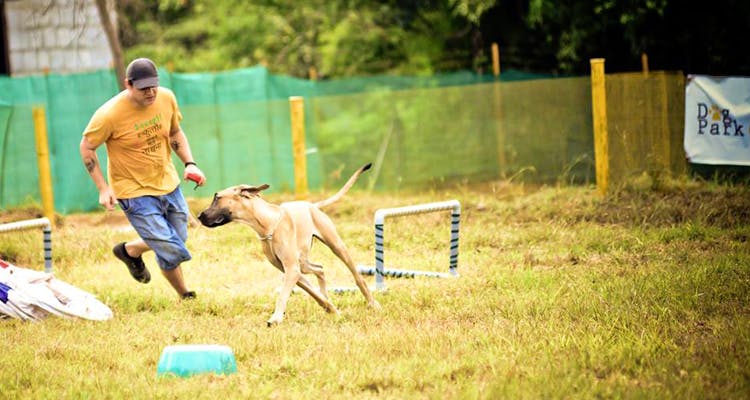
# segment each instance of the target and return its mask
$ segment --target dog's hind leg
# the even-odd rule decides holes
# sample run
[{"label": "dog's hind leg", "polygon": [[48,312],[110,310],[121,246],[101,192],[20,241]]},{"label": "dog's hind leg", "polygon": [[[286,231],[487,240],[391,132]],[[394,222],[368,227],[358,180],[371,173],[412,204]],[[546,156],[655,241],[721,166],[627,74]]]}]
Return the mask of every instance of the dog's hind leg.
[{"label": "dog's hind leg", "polygon": [[318,287],[321,294],[327,299],[329,298],[326,287],[326,283],[324,271],[322,266],[309,261],[309,255],[311,251],[314,240],[311,236],[306,236],[303,238],[297,238],[302,243],[299,247],[299,264],[301,268],[301,272],[304,274],[309,274],[311,273],[315,275],[318,282]]},{"label": "dog's hind leg", "polygon": [[350,256],[342,239],[338,234],[332,221],[327,215],[318,209],[314,209],[312,216],[320,235],[317,237],[340,259],[341,259],[350,271],[358,287],[365,298],[369,306],[375,309],[381,309],[380,304],[375,300],[364,279],[358,272],[354,263]]},{"label": "dog's hind leg", "polygon": [[296,285],[301,288],[307,292],[310,296],[314,298],[319,305],[324,308],[327,312],[335,314],[339,314],[337,308],[320,292],[314,288],[304,276],[301,276]]},{"label": "dog's hind leg", "polygon": [[331,249],[335,255],[342,260],[350,271],[355,280],[356,284],[365,298],[370,307],[376,309],[381,309],[380,304],[374,298],[367,284],[363,278],[359,273],[348,252],[342,241],[332,243]]},{"label": "dog's hind leg", "polygon": [[338,313],[337,309],[328,299],[324,297],[312,286],[302,274],[299,264],[295,259],[293,263],[292,255],[277,257],[283,266],[284,278],[282,287],[278,296],[274,312],[267,322],[268,327],[277,324],[283,321],[286,306],[292,290],[295,285],[299,286],[309,294],[329,313]]},{"label": "dog's hind leg", "polygon": [[317,279],[318,283],[319,290],[322,296],[328,299],[329,297],[327,292],[325,276],[322,266],[311,262],[306,260],[300,260],[301,269],[303,274],[307,274],[311,273],[315,275]]},{"label": "dog's hind leg", "polygon": [[[326,294],[316,290],[303,275],[300,275],[297,282],[297,286],[298,286],[305,291],[322,307],[329,313],[339,314],[338,309],[331,303]],[[283,273],[284,271],[284,266],[278,258],[274,257],[272,264],[276,267]],[[279,289],[280,293],[283,289],[284,282],[286,279],[285,274],[282,281],[282,285]],[[269,326],[273,324],[269,319]],[[316,266],[322,269],[322,266]]]}]

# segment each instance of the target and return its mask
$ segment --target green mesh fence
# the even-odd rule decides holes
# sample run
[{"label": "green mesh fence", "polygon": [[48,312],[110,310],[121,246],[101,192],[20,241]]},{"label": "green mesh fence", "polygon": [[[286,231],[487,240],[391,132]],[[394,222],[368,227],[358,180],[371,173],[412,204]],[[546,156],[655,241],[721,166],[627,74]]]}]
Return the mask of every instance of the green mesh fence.
[{"label": "green mesh fence", "polygon": [[[294,190],[294,172],[291,139],[289,96],[304,96],[308,179],[310,190],[337,188],[358,166],[373,161],[373,171],[365,176],[367,187],[378,191],[430,186],[439,189],[441,185],[504,178],[534,182],[588,183],[594,180],[590,82],[588,77],[553,78],[510,71],[503,72],[501,79],[464,72],[430,77],[375,77],[315,82],[271,74],[262,67],[207,74],[177,74],[160,70],[161,84],[174,90],[184,116],[182,124],[189,138],[195,158],[208,177],[207,185],[195,191],[189,182],[182,185],[187,196],[209,197],[217,190],[240,183],[269,183],[276,192]],[[33,106],[43,106],[46,110],[56,211],[62,213],[98,209],[96,190],[80,161],[79,148],[81,133],[95,110],[119,90],[112,70],[93,73],[0,79],[0,144],[0,208],[40,202],[32,113]],[[677,88],[682,82],[667,74],[662,85]],[[681,128],[681,121],[669,118],[670,135]],[[644,106],[660,109],[662,100],[673,100],[670,94]],[[642,89],[620,88],[621,93],[637,93]],[[623,95],[608,89],[609,100]],[[102,147],[98,152],[101,162],[107,159]]]},{"label": "green mesh fence", "polygon": [[510,174],[517,174],[522,171],[530,181],[543,182],[555,182],[561,180],[568,183],[581,183],[594,181],[594,167],[590,79],[586,77],[547,80],[512,82],[502,85],[502,114],[506,153]]},{"label": "green mesh fence", "polygon": [[607,112],[609,140],[610,182],[615,187],[626,183],[645,173],[654,178],[658,179],[663,176],[685,174],[687,165],[683,146],[684,128],[685,86],[683,74],[679,72],[652,72],[647,75],[640,73],[625,73],[606,76]]},{"label": "green mesh fence", "polygon": [[311,102],[312,130],[315,134],[320,153],[325,187],[337,187],[357,167],[368,161],[376,162],[374,170],[366,179],[370,179],[370,187],[389,190],[453,182],[486,180],[500,177],[521,175],[532,181],[554,181],[567,174],[572,181],[586,181],[592,178],[593,159],[591,129],[590,85],[587,78],[567,78],[551,80],[494,83],[426,89],[386,90],[375,92],[315,98]]},{"label": "green mesh fence", "polygon": [[4,208],[6,204],[11,205],[28,204],[39,198],[38,177],[38,170],[35,155],[34,131],[31,107],[23,106],[17,106],[5,103],[0,103],[0,205]]}]

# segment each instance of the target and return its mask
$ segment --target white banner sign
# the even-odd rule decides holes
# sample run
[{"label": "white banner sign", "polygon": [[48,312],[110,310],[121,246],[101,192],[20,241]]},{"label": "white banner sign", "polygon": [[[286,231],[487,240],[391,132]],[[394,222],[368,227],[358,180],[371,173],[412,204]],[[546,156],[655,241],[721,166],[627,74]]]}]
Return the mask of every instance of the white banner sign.
[{"label": "white banner sign", "polygon": [[685,104],[685,122],[684,145],[688,162],[700,164],[718,164],[750,166],[750,138],[748,129],[750,125],[750,77],[718,77],[689,75],[686,89]]}]

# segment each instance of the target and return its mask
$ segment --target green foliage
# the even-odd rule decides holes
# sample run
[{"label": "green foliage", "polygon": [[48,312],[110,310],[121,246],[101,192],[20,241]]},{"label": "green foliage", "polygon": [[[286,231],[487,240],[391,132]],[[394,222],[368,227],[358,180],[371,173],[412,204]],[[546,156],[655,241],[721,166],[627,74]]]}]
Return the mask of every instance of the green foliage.
[{"label": "green foliage", "polygon": [[[449,47],[456,45],[449,38],[456,37],[468,39],[465,24],[477,25],[479,19],[496,1],[460,1],[452,0],[420,2],[412,6],[401,5],[397,2],[351,1],[310,1],[301,3],[290,1],[249,2],[233,0],[210,1],[206,0],[185,1],[167,0],[152,4],[144,1],[134,0],[120,5],[121,13],[125,18],[120,25],[127,59],[139,56],[151,56],[161,63],[169,63],[177,71],[208,71],[244,67],[260,64],[267,65],[273,72],[307,78],[310,67],[315,67],[323,77],[335,77],[387,73],[410,74],[431,74],[437,71],[461,69],[471,65],[471,55],[464,49]],[[457,57],[465,60],[456,63]]]},{"label": "green foliage", "polygon": [[497,0],[449,0],[449,4],[454,8],[453,13],[464,18],[476,26],[480,25],[481,17],[497,3]]},{"label": "green foliage", "polygon": [[491,66],[489,51],[491,43],[500,43],[502,67],[545,73],[585,74],[589,71],[588,58],[606,57],[609,71],[632,71],[640,68],[640,54],[650,53],[653,67],[665,70],[695,70],[716,75],[744,74],[750,67],[746,58],[731,45],[744,33],[741,17],[750,13],[750,3],[731,0],[717,0],[702,14],[674,0],[581,0],[562,2],[547,0],[506,1],[494,0],[422,0],[409,2],[361,0],[264,1],[214,0],[117,1],[120,12],[120,34],[128,59],[148,53],[157,56],[160,63],[170,62],[176,71],[212,71],[266,64],[273,72],[306,78],[313,66],[322,77],[334,78],[380,74],[407,74],[426,75],[438,72],[462,70],[488,71]]}]

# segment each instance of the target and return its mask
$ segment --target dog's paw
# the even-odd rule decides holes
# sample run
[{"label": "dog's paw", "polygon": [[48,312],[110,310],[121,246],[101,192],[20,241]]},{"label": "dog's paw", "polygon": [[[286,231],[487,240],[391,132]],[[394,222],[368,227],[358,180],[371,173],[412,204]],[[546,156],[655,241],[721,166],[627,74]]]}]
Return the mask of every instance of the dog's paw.
[{"label": "dog's paw", "polygon": [[373,299],[372,302],[369,303],[369,307],[377,311],[381,310],[382,308],[378,301]]},{"label": "dog's paw", "polygon": [[272,319],[269,319],[267,322],[267,327],[269,327],[269,328],[279,324],[282,321],[276,321]]},{"label": "dog's paw", "polygon": [[273,314],[269,320],[267,320],[267,326],[270,327],[277,325],[281,323],[283,319],[283,314],[281,315]]},{"label": "dog's paw", "polygon": [[338,315],[339,313],[339,311],[337,307],[330,302],[326,302],[325,304],[321,304],[327,313],[332,314]]}]

